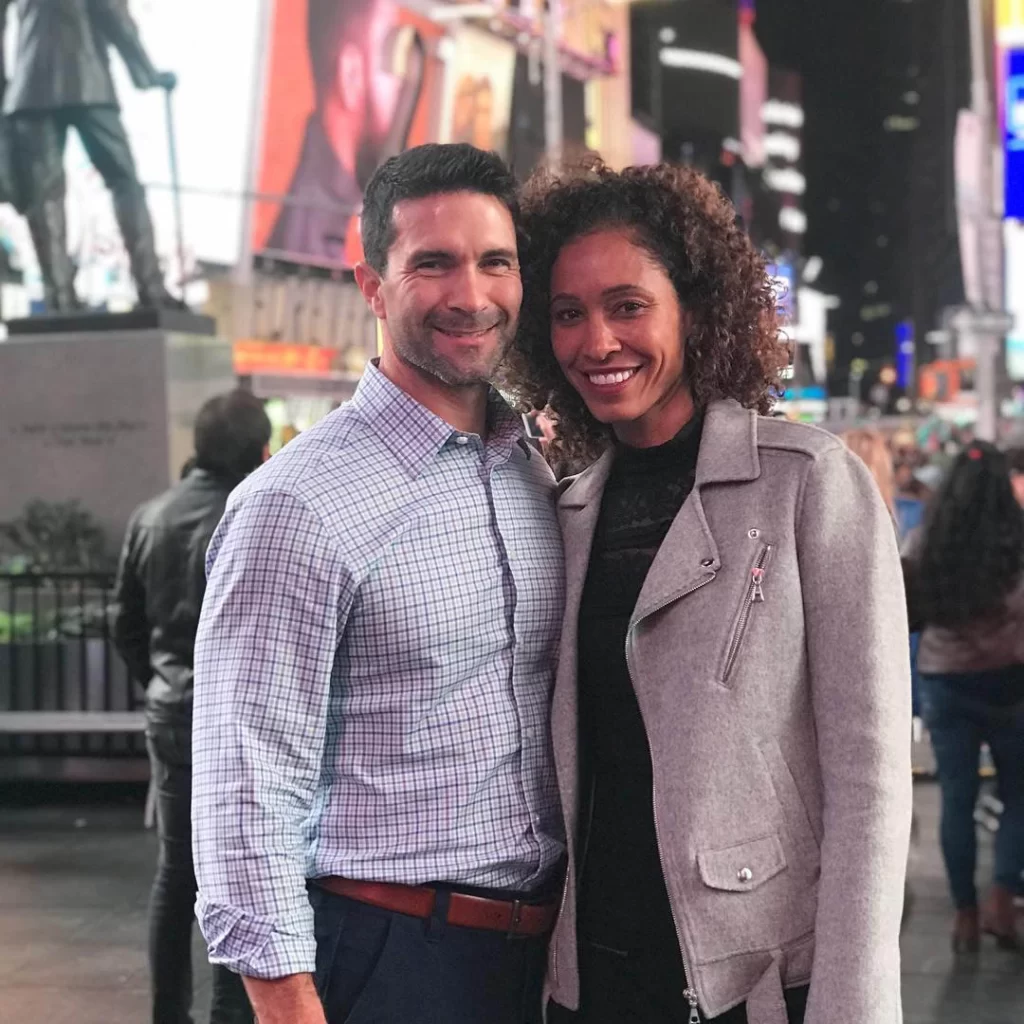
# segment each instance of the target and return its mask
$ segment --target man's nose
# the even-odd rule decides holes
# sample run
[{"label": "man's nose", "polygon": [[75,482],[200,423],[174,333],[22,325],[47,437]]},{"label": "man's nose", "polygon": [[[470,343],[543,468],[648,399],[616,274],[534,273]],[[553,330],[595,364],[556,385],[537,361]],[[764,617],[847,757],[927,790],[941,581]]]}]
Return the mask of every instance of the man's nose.
[{"label": "man's nose", "polygon": [[448,295],[448,305],[452,309],[471,314],[478,314],[487,308],[490,304],[487,298],[485,276],[475,267],[465,267],[452,277],[451,289]]}]

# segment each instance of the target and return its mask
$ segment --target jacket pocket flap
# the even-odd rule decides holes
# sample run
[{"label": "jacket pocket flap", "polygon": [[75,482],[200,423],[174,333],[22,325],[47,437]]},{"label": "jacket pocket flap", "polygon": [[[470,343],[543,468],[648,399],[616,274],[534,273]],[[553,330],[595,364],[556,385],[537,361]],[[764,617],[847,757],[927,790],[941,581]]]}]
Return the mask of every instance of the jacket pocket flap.
[{"label": "jacket pocket flap", "polygon": [[705,885],[711,888],[725,891],[742,892],[754,890],[787,868],[785,854],[778,836],[773,834],[722,850],[699,852],[697,858],[700,875]]}]

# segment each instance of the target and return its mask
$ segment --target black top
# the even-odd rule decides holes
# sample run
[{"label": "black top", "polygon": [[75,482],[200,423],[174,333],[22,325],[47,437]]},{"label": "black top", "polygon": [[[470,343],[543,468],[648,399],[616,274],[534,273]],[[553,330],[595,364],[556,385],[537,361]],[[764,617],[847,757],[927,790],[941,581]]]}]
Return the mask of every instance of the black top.
[{"label": "black top", "polygon": [[620,950],[648,948],[674,939],[675,934],[657,849],[652,797],[652,769],[646,731],[626,663],[625,644],[628,625],[650,567],[670,527],[694,485],[703,420],[696,416],[669,443],[641,450],[619,445],[603,499],[580,608],[579,629],[579,718],[581,745],[581,811],[578,927],[582,938]]}]

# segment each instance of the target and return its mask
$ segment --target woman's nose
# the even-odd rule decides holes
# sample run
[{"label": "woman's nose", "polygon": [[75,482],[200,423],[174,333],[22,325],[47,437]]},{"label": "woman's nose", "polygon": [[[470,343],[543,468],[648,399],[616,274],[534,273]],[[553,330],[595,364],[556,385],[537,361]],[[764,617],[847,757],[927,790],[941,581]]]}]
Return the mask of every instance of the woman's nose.
[{"label": "woman's nose", "polygon": [[608,324],[601,318],[592,318],[588,325],[588,331],[584,346],[587,356],[596,361],[602,361],[620,350],[622,346]]}]

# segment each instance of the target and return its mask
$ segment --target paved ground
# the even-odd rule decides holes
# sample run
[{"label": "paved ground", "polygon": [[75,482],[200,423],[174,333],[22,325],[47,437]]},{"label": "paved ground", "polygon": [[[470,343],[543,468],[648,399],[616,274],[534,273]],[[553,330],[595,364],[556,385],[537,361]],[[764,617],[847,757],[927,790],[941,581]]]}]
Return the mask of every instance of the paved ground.
[{"label": "paved ground", "polygon": [[[7,1024],[146,1024],[148,1005],[145,954],[145,909],[155,854],[155,837],[142,828],[142,797],[138,790],[117,790],[97,806],[95,788],[62,805],[39,805],[23,797],[12,807],[9,792],[0,791],[0,1023]],[[949,950],[948,933],[950,913],[943,874],[935,844],[937,793],[933,784],[916,787],[921,837],[911,866],[916,901],[904,943],[904,997],[906,1024],[1020,1024],[1024,1019],[1024,957],[999,952],[987,945],[977,960],[956,963]],[[204,1024],[209,1000],[208,969],[197,970],[196,1022]],[[196,963],[201,965],[201,947],[196,943]]]}]

